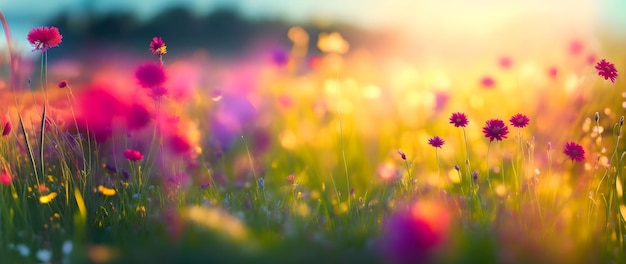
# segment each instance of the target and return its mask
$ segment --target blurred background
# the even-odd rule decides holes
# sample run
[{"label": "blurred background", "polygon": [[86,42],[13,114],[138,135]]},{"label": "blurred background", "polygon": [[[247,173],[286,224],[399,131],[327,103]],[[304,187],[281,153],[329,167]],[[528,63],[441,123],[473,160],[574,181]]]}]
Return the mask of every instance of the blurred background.
[{"label": "blurred background", "polygon": [[[626,1],[612,0],[572,0],[568,1],[518,0],[499,1],[493,0],[466,1],[462,0],[422,0],[418,1],[400,0],[377,1],[371,0],[318,1],[242,0],[150,0],[135,1],[115,0],[106,1],[90,0],[3,0],[0,5],[13,31],[13,38],[23,54],[31,54],[31,48],[25,40],[28,30],[36,26],[51,25],[59,27],[64,37],[63,46],[54,53],[70,53],[88,43],[93,46],[112,45],[117,49],[138,47],[156,35],[163,36],[171,53],[192,52],[196,49],[206,49],[211,53],[226,56],[237,55],[254,44],[264,41],[268,44],[289,43],[286,34],[289,27],[295,25],[304,26],[313,37],[317,31],[340,31],[350,44],[381,48],[435,63],[445,60],[454,60],[456,65],[465,61],[470,62],[480,56],[497,56],[503,54],[528,57],[543,56],[551,50],[560,49],[575,38],[597,46],[596,39],[608,36],[626,37]],[[6,40],[1,38],[0,48],[6,46]]]}]

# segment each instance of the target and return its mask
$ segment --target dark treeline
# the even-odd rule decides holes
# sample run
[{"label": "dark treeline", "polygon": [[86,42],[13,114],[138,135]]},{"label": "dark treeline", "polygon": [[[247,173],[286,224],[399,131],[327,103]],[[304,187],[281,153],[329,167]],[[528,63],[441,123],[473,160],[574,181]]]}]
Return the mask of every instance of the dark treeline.
[{"label": "dark treeline", "polygon": [[[176,7],[165,10],[144,23],[131,13],[125,12],[102,14],[94,14],[86,13],[80,16],[65,14],[61,14],[47,24],[57,26],[63,34],[63,49],[55,50],[61,56],[75,56],[96,51],[119,50],[134,52],[141,51],[145,52],[150,41],[155,36],[162,36],[168,47],[168,54],[175,55],[180,55],[199,49],[205,49],[214,56],[225,57],[236,57],[257,41],[264,39],[271,39],[273,43],[288,48],[291,44],[287,36],[288,29],[293,25],[277,19],[273,20],[256,20],[252,21],[244,18],[235,11],[230,9],[221,9],[203,16],[196,16],[185,7]],[[310,51],[316,52],[317,35],[321,32],[338,31],[349,41],[352,47],[372,46],[382,44],[385,38],[381,38],[381,33],[369,32],[349,25],[336,25],[326,28],[318,28],[308,24],[300,25],[310,33]],[[371,43],[373,39],[377,39],[376,43]]]}]

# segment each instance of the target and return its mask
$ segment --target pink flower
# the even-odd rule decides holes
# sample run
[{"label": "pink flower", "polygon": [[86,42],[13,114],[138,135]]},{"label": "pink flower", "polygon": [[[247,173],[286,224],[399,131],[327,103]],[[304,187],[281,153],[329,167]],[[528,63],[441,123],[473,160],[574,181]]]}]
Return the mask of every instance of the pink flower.
[{"label": "pink flower", "polygon": [[394,165],[390,163],[382,163],[378,165],[377,170],[377,174],[382,180],[387,181],[394,181],[399,179],[401,174],[398,173],[398,171]]},{"label": "pink flower", "polygon": [[588,55],[586,59],[586,62],[590,65],[594,64],[596,62],[597,58],[595,54],[592,53]]},{"label": "pink flower", "polygon": [[162,86],[165,82],[167,78],[164,70],[163,66],[157,63],[147,63],[142,65],[141,65],[136,69],[135,73],[135,77],[140,85],[144,88],[150,89],[154,89]]},{"label": "pink flower", "polygon": [[2,170],[2,174],[0,174],[0,183],[6,185],[10,185],[12,181],[12,178],[10,174],[5,171],[7,170]]},{"label": "pink flower", "polygon": [[445,141],[440,137],[438,136],[436,136],[428,140],[428,144],[436,148],[440,148],[444,145]]},{"label": "pink flower", "polygon": [[40,50],[43,52],[50,48],[58,46],[62,41],[62,36],[59,32],[58,28],[54,27],[37,27],[39,28],[34,28],[30,30],[27,36],[28,42],[36,48],[32,51]]},{"label": "pink flower", "polygon": [[570,43],[570,53],[573,55],[577,55],[581,53],[583,51],[584,47],[584,46],[582,42],[578,40],[575,40]]},{"label": "pink flower", "polygon": [[563,153],[569,157],[572,161],[573,162],[582,162],[585,158],[585,152],[582,146],[574,142],[567,142],[564,148]]},{"label": "pink flower", "polygon": [[512,126],[519,128],[522,128],[528,125],[530,120],[528,117],[522,114],[517,114],[513,116],[512,116],[510,120],[509,120]]},{"label": "pink flower", "polygon": [[509,69],[512,65],[512,60],[511,58],[507,56],[504,56],[500,58],[499,63],[500,67],[502,67],[504,69]]},{"label": "pink flower", "polygon": [[495,86],[495,81],[492,77],[488,76],[486,76],[481,79],[481,84],[486,88],[493,88],[491,87]]},{"label": "pink flower", "polygon": [[508,130],[508,128],[502,120],[496,119],[492,119],[487,121],[486,120],[486,124],[483,128],[483,132],[487,138],[489,138],[491,142],[495,139],[499,141],[503,139],[507,138]]},{"label": "pink flower", "polygon": [[289,182],[293,182],[295,178],[294,174],[291,174],[287,176],[287,181]]},{"label": "pink flower", "polygon": [[163,55],[167,53],[167,48],[164,42],[161,37],[154,37],[150,43],[150,49],[153,54],[158,55]]},{"label": "pink flower", "polygon": [[467,116],[463,113],[457,112],[452,114],[449,120],[450,120],[450,123],[455,125],[455,127],[466,127],[468,123],[468,121]]},{"label": "pink flower", "polygon": [[554,79],[555,78],[556,78],[558,73],[558,69],[556,67],[552,67],[548,69],[548,73],[550,77]]},{"label": "pink flower", "polygon": [[129,160],[134,162],[137,161],[141,160],[145,157],[144,156],[140,151],[132,149],[127,149],[125,150],[124,151],[124,156]]},{"label": "pink flower", "polygon": [[2,136],[7,136],[12,130],[12,125],[11,123],[8,115],[4,115],[6,116],[3,116],[1,126],[0,128],[2,129]]},{"label": "pink flower", "polygon": [[595,68],[598,72],[598,73],[602,78],[603,76],[605,80],[610,79],[612,83],[614,83],[617,76],[618,76],[617,71],[613,63],[608,62],[604,59],[601,60],[601,61],[596,64]]}]

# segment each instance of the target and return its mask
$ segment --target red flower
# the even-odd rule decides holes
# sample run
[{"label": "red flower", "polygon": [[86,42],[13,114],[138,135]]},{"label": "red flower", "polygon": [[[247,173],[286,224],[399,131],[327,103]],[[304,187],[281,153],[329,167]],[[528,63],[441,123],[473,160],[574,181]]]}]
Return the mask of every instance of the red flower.
[{"label": "red flower", "polygon": [[144,88],[150,89],[154,89],[161,86],[165,83],[166,79],[164,68],[160,64],[156,63],[145,63],[147,64],[140,65],[135,72],[135,76],[139,84]]},{"label": "red flower", "polygon": [[458,113],[453,113],[449,120],[450,120],[450,123],[455,125],[455,127],[466,127],[468,123],[468,120],[465,114],[464,113],[456,112]]},{"label": "red flower", "polygon": [[585,158],[585,152],[582,146],[573,142],[567,142],[563,151],[563,153],[569,157],[572,161],[573,162],[582,162]]},{"label": "red flower", "polygon": [[289,182],[293,182],[295,178],[294,174],[291,174],[287,176],[287,181]]},{"label": "red flower", "polygon": [[529,119],[528,117],[522,114],[517,114],[513,116],[512,116],[510,120],[511,125],[518,128],[522,128],[528,125],[530,120]]},{"label": "red flower", "polygon": [[6,116],[3,116],[1,125],[0,129],[2,130],[2,136],[7,136],[12,130],[12,125],[11,123],[8,115],[4,115]]},{"label": "red flower", "polygon": [[132,149],[127,149],[125,150],[124,151],[124,155],[128,160],[133,161],[138,161],[143,159],[144,157],[144,156],[140,151]]},{"label": "red flower", "polygon": [[2,170],[2,174],[0,174],[0,183],[1,183],[5,185],[10,185],[12,181],[12,178],[9,173],[8,173],[4,170]]},{"label": "red flower", "polygon": [[65,88],[69,85],[68,84],[66,80],[63,80],[59,82],[58,85],[59,88]]},{"label": "red flower", "polygon": [[496,119],[492,119],[487,121],[486,120],[486,124],[483,128],[483,132],[487,138],[489,138],[491,142],[495,139],[499,141],[503,139],[507,138],[508,130],[508,128],[502,120]]},{"label": "red flower", "polygon": [[62,41],[62,36],[59,32],[57,27],[39,27],[38,28],[34,28],[30,30],[27,36],[28,42],[36,48],[32,51],[40,50],[43,52],[50,48],[58,46]]},{"label": "red flower", "polygon": [[440,137],[438,136],[436,136],[428,140],[428,143],[432,146],[436,148],[440,148],[444,145],[445,141]]},{"label": "red flower", "polygon": [[158,55],[163,55],[167,53],[166,46],[164,42],[161,37],[154,37],[150,43],[150,49],[153,54]]},{"label": "red flower", "polygon": [[613,63],[608,62],[604,59],[601,60],[601,61],[596,64],[595,69],[598,70],[598,75],[602,76],[605,80],[609,79],[614,83],[617,76],[618,76],[617,71]]}]

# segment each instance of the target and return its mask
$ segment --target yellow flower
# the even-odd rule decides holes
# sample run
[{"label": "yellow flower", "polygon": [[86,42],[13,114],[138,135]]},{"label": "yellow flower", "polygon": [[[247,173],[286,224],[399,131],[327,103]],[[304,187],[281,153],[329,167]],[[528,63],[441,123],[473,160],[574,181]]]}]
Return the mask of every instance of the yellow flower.
[{"label": "yellow flower", "polygon": [[116,193],[115,189],[111,188],[104,187],[103,185],[99,185],[98,187],[98,191],[103,195],[108,196],[114,196]]},{"label": "yellow flower", "polygon": [[46,204],[53,200],[57,195],[57,193],[56,192],[52,192],[48,194],[43,196],[40,196],[39,201],[42,204]]}]

